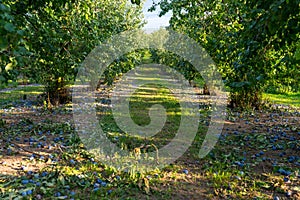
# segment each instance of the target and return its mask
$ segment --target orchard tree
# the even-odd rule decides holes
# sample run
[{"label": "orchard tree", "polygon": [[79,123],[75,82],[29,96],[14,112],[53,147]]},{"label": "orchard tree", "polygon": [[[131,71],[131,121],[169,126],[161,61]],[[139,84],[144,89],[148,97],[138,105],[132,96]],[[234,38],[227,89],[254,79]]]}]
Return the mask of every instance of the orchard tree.
[{"label": "orchard tree", "polygon": [[15,18],[11,8],[7,3],[0,1],[0,36],[1,34],[0,41],[0,85],[6,85],[9,80],[15,80],[19,74],[20,68],[24,67],[24,62],[26,57],[28,53],[28,47],[23,39],[24,33],[24,28],[18,26]]},{"label": "orchard tree", "polygon": [[299,87],[299,75],[300,20],[300,0],[261,0],[257,1],[237,0],[208,0],[204,1],[186,0],[161,0],[157,3],[150,9],[154,10],[158,5],[161,9],[160,15],[165,15],[168,11],[172,11],[172,16],[170,22],[170,27],[175,30],[186,34],[195,40],[207,50],[217,65],[224,79],[226,85],[230,87],[230,94],[231,106],[245,108],[259,108],[262,101],[262,93],[267,85],[275,80],[284,80]]},{"label": "orchard tree", "polygon": [[23,72],[45,85],[49,104],[56,104],[65,102],[65,86],[74,80],[77,68],[91,50],[105,40],[113,35],[127,30],[134,29],[142,25],[142,15],[141,6],[131,4],[126,0],[116,1],[96,0],[75,0],[71,1],[59,0],[48,0],[36,1],[28,0],[26,1],[14,0],[9,3],[14,9],[14,13],[20,25],[25,28],[26,32],[24,39],[27,43],[32,54],[27,66]]}]

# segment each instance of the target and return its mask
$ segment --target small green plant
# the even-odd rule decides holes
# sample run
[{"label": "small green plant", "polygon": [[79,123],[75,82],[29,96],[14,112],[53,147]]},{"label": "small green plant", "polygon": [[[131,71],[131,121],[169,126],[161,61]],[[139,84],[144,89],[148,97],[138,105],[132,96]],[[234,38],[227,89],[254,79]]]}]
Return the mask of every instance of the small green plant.
[{"label": "small green plant", "polygon": [[6,125],[6,121],[4,119],[0,119],[0,128],[2,128]]}]

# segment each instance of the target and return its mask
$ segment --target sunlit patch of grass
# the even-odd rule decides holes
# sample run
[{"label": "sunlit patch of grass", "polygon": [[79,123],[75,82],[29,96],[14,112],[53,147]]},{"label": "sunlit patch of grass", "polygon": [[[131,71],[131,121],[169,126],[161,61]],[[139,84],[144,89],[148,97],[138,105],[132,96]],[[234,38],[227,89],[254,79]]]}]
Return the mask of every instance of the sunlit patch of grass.
[{"label": "sunlit patch of grass", "polygon": [[289,105],[300,108],[300,92],[296,93],[284,94],[272,94],[266,93],[262,96],[267,100],[271,102],[269,103],[278,104]]},{"label": "sunlit patch of grass", "polygon": [[100,108],[98,109],[99,119],[100,123],[104,131],[111,137],[113,141],[117,138],[119,145],[124,148],[126,145],[126,149],[132,149],[141,145],[142,144],[149,144],[154,143],[158,148],[166,144],[169,140],[173,138],[179,126],[181,117],[181,112],[179,102],[167,89],[162,87],[158,87],[154,85],[147,85],[139,89],[132,95],[129,103],[131,117],[134,122],[140,126],[144,126],[148,125],[151,121],[149,114],[150,109],[153,105],[158,104],[162,105],[166,110],[167,120],[162,130],[153,137],[149,138],[145,138],[133,136],[128,135],[121,130],[119,128],[114,120],[111,110],[107,110],[104,113]]}]

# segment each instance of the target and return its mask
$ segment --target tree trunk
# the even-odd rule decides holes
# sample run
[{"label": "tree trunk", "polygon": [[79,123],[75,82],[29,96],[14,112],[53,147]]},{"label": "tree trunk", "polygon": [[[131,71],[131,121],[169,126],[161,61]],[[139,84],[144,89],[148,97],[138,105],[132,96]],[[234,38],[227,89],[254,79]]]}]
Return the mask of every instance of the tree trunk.
[{"label": "tree trunk", "polygon": [[206,95],[210,95],[210,92],[206,83],[205,83],[203,87],[203,94]]}]

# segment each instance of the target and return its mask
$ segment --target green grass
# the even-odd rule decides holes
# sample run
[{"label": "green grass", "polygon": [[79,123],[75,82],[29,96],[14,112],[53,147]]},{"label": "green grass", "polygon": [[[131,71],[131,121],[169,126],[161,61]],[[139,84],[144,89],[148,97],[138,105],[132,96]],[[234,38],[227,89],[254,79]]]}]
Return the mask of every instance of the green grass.
[{"label": "green grass", "polygon": [[269,101],[271,102],[269,103],[275,104],[292,105],[290,106],[298,107],[299,109],[300,105],[300,92],[296,93],[284,94],[273,94],[265,93],[263,96],[263,98]]},{"label": "green grass", "polygon": [[130,110],[131,117],[134,122],[140,126],[145,126],[150,124],[151,120],[149,115],[149,111],[152,106],[156,104],[163,105],[166,110],[167,119],[165,125],[161,131],[154,136],[147,139],[137,136],[139,135],[130,136],[128,135],[118,128],[118,126],[114,120],[114,117],[111,110],[104,111],[99,108],[98,112],[100,119],[100,123],[105,133],[109,135],[109,137],[119,137],[118,145],[123,148],[132,150],[137,147],[141,146],[143,143],[148,145],[153,144],[158,148],[165,145],[174,137],[174,133],[177,132],[180,124],[181,115],[180,106],[178,100],[172,96],[166,88],[156,87],[153,85],[147,85],[146,87],[138,90],[132,95],[129,106]]},{"label": "green grass", "polygon": [[18,100],[22,100],[25,94],[26,95],[28,99],[29,98],[33,96],[36,96],[43,93],[44,89],[44,87],[42,86],[34,86],[26,87],[27,86],[20,88],[16,88],[8,91],[2,92],[0,93],[1,97],[0,99],[0,103],[9,102]]}]

